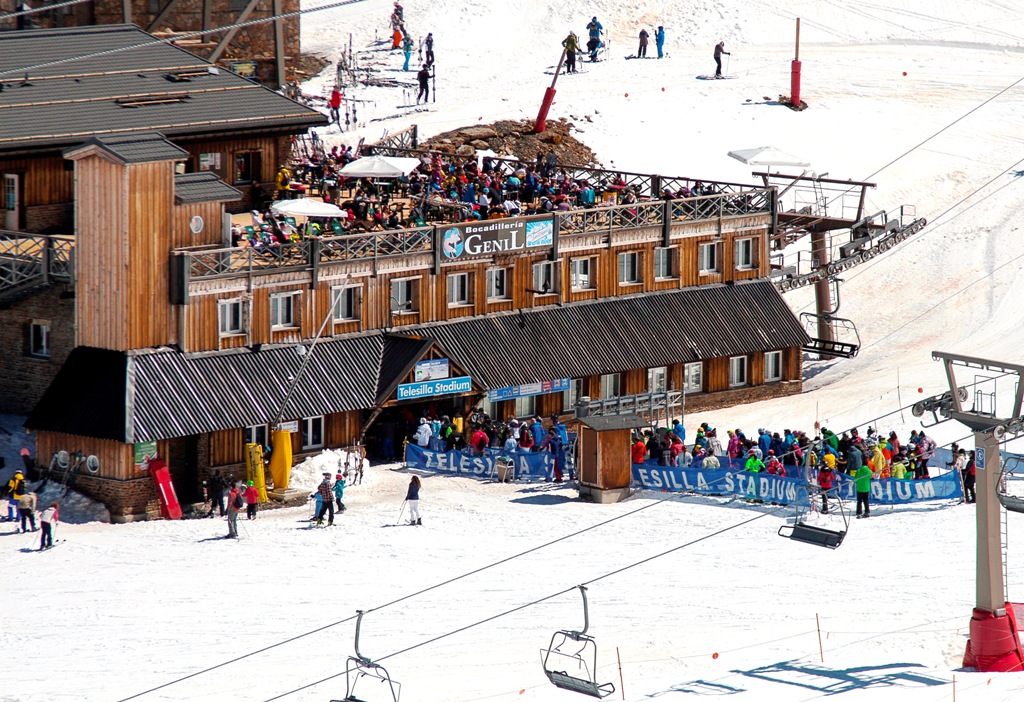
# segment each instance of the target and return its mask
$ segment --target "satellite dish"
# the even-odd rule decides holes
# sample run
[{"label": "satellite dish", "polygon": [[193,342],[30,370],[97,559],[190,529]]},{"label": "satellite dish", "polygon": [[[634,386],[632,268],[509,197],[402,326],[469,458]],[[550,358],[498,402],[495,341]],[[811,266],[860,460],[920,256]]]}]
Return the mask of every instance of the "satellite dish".
[{"label": "satellite dish", "polygon": [[62,450],[57,453],[57,463],[60,468],[65,469],[69,466],[70,461],[70,457],[68,451]]},{"label": "satellite dish", "polygon": [[926,411],[926,407],[924,401],[920,401],[915,403],[912,407],[911,412],[913,416],[919,418],[923,416]]},{"label": "satellite dish", "polygon": [[86,460],[86,467],[87,471],[91,474],[95,474],[99,472],[100,463],[98,457],[94,455],[89,455]]}]

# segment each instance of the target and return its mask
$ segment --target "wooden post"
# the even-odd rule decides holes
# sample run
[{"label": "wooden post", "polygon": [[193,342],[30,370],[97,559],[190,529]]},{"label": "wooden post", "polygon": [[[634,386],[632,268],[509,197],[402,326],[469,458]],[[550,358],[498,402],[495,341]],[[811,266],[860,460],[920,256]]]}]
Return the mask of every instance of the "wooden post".
[{"label": "wooden post", "polygon": [[130,24],[133,22],[132,17],[132,9],[131,0],[122,0],[122,8],[123,24]]},{"label": "wooden post", "polygon": [[622,700],[625,700],[624,682],[622,669],[620,652],[618,647],[616,647],[616,652],[618,664],[619,673],[620,677],[620,691],[622,696]]},{"label": "wooden post", "polygon": [[817,631],[819,643],[819,648],[820,658],[822,663],[824,662],[823,653],[823,648],[821,636],[820,623],[820,619],[818,613],[816,613],[816,621]]}]

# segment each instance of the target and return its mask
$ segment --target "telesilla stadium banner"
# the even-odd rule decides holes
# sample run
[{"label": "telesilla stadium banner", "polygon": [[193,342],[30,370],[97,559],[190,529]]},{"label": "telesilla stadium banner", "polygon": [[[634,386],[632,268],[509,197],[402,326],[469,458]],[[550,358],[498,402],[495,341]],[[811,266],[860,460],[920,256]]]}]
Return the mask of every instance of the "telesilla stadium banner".
[{"label": "telesilla stadium banner", "polygon": [[[751,473],[739,470],[665,467],[649,462],[644,464],[633,464],[632,471],[634,483],[645,489],[675,492],[691,492],[699,494],[733,495],[738,497],[782,504],[806,503],[809,497],[804,478],[781,477],[764,473]],[[926,501],[960,499],[963,494],[959,476],[952,472],[927,480],[871,480],[871,503],[881,505],[907,504]],[[856,500],[854,480],[848,476],[840,474],[833,492],[848,500]]]},{"label": "telesilla stadium banner", "polygon": [[[484,478],[496,477],[496,462],[499,457],[506,456],[513,459],[515,479],[533,481],[546,480],[554,476],[554,454],[546,451],[537,453],[509,453],[488,448],[483,455],[472,455],[471,451],[435,451],[417,446],[411,443],[406,445],[406,463],[408,467],[422,470]],[[565,461],[565,453],[563,452],[562,468],[564,475],[568,477]]]}]

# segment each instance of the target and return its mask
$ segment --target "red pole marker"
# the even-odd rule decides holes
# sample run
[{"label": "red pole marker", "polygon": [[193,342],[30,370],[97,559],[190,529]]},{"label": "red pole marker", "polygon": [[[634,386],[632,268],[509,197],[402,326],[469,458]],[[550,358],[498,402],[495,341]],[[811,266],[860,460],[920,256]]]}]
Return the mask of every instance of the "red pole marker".
[{"label": "red pole marker", "polygon": [[719,656],[720,655],[716,652],[712,654],[712,658],[715,659],[717,659]]}]

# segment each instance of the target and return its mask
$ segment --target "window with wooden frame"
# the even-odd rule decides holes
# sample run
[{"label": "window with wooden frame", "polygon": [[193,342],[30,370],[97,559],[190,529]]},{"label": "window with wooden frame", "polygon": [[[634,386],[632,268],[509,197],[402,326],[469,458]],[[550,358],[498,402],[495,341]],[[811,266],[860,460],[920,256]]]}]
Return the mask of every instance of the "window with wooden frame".
[{"label": "window with wooden frame", "polygon": [[270,294],[270,321],[272,329],[283,329],[299,327],[298,304],[301,293],[295,292]]},{"label": "window with wooden frame", "polygon": [[572,290],[589,290],[594,288],[593,282],[592,272],[595,261],[591,258],[574,258],[570,260],[570,272],[571,286]]},{"label": "window with wooden frame", "polygon": [[223,337],[244,334],[246,330],[245,306],[242,300],[238,299],[218,300],[218,320],[219,336]]},{"label": "window with wooden frame", "polygon": [[639,252],[626,252],[618,254],[618,266],[619,274],[618,279],[620,284],[629,285],[638,284],[642,282],[641,256]]},{"label": "window with wooden frame", "polygon": [[664,280],[677,278],[676,272],[675,257],[676,250],[673,246],[668,248],[662,247],[656,247],[654,250],[654,276],[656,280]]},{"label": "window with wooden frame", "polygon": [[50,358],[50,353],[49,339],[50,335],[50,325],[49,321],[37,320],[33,320],[29,325],[28,334],[28,354],[33,357],[38,358]]},{"label": "window with wooden frame", "polygon": [[234,172],[234,184],[247,184],[259,182],[261,176],[262,164],[262,152],[258,151],[244,151],[242,152],[236,152],[234,156],[235,165]]},{"label": "window with wooden frame", "polygon": [[403,278],[391,280],[391,291],[390,308],[393,313],[398,314],[410,312],[414,312],[418,310],[418,292],[419,278]]},{"label": "window with wooden frame", "polygon": [[752,270],[755,266],[755,239],[751,238],[743,238],[735,240],[734,248],[735,252],[735,266],[736,270]]},{"label": "window with wooden frame", "polygon": [[508,286],[509,272],[507,268],[491,268],[487,270],[487,300],[504,300],[509,299],[509,290]]},{"label": "window with wooden frame", "polygon": [[684,364],[683,371],[683,378],[684,392],[689,393],[699,393],[703,391],[703,362],[692,362]]},{"label": "window with wooden frame", "polygon": [[336,286],[331,289],[333,323],[355,321],[360,318],[360,308],[361,286]]},{"label": "window with wooden frame", "polygon": [[244,443],[255,443],[262,447],[268,446],[268,428],[266,424],[260,424],[258,425],[252,425],[245,427],[243,436],[244,438]]},{"label": "window with wooden frame", "polygon": [[648,369],[647,387],[647,391],[651,393],[663,392],[667,391],[668,367],[656,367]]},{"label": "window with wooden frame", "polygon": [[557,294],[557,270],[555,262],[546,261],[533,264],[533,289],[536,294]]},{"label": "window with wooden frame", "polygon": [[730,387],[741,387],[748,385],[748,360],[746,356],[735,356],[729,358],[729,383]]},{"label": "window with wooden frame", "polygon": [[719,252],[720,242],[708,242],[699,245],[698,255],[699,273],[715,273],[719,272]]},{"label": "window with wooden frame", "polygon": [[621,375],[617,373],[602,375],[600,383],[601,389],[601,398],[606,399],[619,396],[621,385]]},{"label": "window with wooden frame", "polygon": [[324,435],[323,431],[324,421],[323,415],[304,418],[300,420],[301,444],[302,450],[312,450],[324,447]]},{"label": "window with wooden frame", "polygon": [[782,351],[770,351],[765,353],[764,358],[765,367],[764,368],[764,379],[766,383],[773,382],[778,382],[782,380]]},{"label": "window with wooden frame", "polygon": [[469,306],[473,304],[473,282],[471,273],[467,272],[460,272],[447,275],[448,295],[448,303],[449,307],[456,307]]}]

